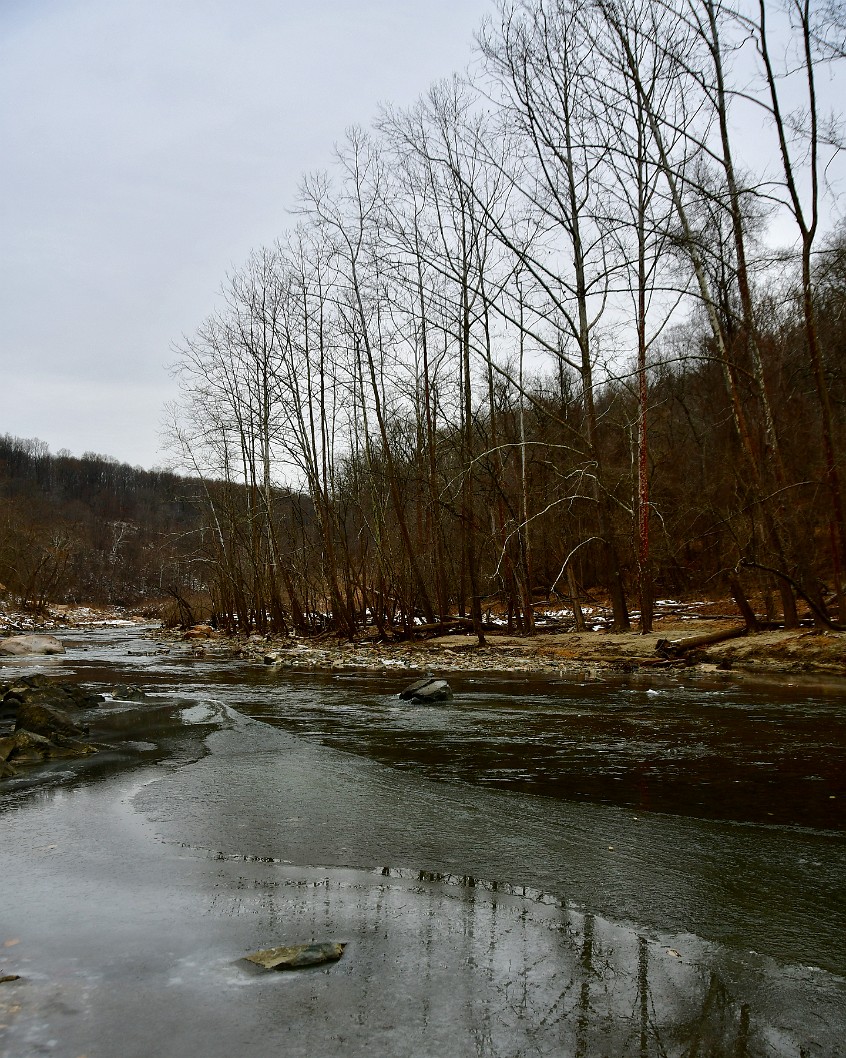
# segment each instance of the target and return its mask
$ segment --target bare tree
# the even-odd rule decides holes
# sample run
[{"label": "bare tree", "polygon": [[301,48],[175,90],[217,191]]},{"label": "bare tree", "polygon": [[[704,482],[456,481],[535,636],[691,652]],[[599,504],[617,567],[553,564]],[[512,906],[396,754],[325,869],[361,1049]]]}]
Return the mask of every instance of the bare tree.
[{"label": "bare tree", "polygon": [[615,522],[615,503],[603,462],[596,402],[595,361],[613,276],[620,266],[600,202],[606,184],[602,177],[610,159],[596,128],[596,112],[589,102],[590,85],[597,81],[597,56],[583,12],[567,0],[544,4],[522,3],[515,8],[500,6],[498,26],[489,25],[479,41],[489,69],[504,93],[504,102],[525,144],[518,187],[528,209],[537,214],[543,238],[524,250],[497,227],[545,297],[532,309],[533,321],[522,315],[534,341],[571,366],[580,377],[584,419],[584,480],[589,481],[604,557],[615,627],[623,631],[629,624]]},{"label": "bare tree", "polygon": [[383,163],[373,142],[361,130],[351,130],[346,144],[337,154],[343,178],[339,194],[333,195],[326,180],[319,177],[305,179],[301,196],[301,211],[325,231],[333,246],[332,264],[336,271],[337,298],[369,387],[368,399],[378,428],[380,455],[385,464],[394,517],[401,536],[405,560],[410,570],[416,597],[427,621],[434,622],[434,610],[411,536],[389,435],[385,383],[385,357],[387,350],[382,338],[381,313],[384,308],[381,279],[382,271],[379,247],[379,221],[383,206],[385,175]]},{"label": "bare tree", "polygon": [[[770,8],[765,0],[757,0],[757,17],[740,16],[743,24],[752,32],[760,57],[769,104],[768,108],[777,136],[785,204],[800,234],[801,287],[806,348],[817,393],[826,482],[830,494],[835,543],[835,567],[842,572],[846,560],[846,524],[840,475],[836,453],[832,407],[819,344],[814,295],[813,253],[820,225],[821,176],[822,154],[826,139],[817,96],[817,73],[821,62],[846,58],[837,36],[831,37],[831,29],[839,27],[824,4],[821,10],[810,0],[788,0],[785,6],[792,38],[787,67],[779,71],[774,60],[770,26]],[[792,110],[785,100],[796,87],[796,81],[801,84],[804,102]],[[837,126],[832,122],[828,146],[835,151],[841,148]],[[846,609],[842,579],[838,577],[837,589],[841,618]]]}]

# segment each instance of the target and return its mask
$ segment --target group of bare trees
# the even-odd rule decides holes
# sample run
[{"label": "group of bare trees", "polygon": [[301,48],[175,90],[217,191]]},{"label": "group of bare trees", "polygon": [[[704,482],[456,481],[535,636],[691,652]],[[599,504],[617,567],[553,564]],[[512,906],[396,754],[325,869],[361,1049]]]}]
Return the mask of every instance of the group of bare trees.
[{"label": "group of bare trees", "polygon": [[300,224],[227,279],[220,308],[178,351],[182,399],[171,409],[170,440],[184,466],[204,481],[208,583],[220,621],[244,629],[332,627],[348,635],[370,621],[384,632],[463,617],[481,640],[486,610],[496,598],[515,627],[531,633],[537,591],[569,596],[578,626],[580,590],[591,589],[608,598],[616,629],[630,627],[629,595],[637,592],[640,627],[650,629],[656,585],[666,591],[729,587],[741,604],[752,590],[789,624],[797,621],[797,598],[824,622],[834,597],[841,620],[846,534],[842,489],[842,388],[843,238],[820,230],[835,197],[825,178],[837,170],[840,131],[818,100],[843,59],[846,20],[838,3],[757,0],[732,7],[713,0],[523,0],[501,5],[480,31],[474,77],[439,84],[409,110],[386,108],[372,131],[350,130],[331,171],[304,178],[297,206]]}]

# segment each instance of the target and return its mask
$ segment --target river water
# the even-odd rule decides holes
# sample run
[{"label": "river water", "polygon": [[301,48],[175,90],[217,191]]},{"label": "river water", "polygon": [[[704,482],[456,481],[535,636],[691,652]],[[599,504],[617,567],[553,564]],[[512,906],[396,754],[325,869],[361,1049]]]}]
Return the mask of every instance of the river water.
[{"label": "river water", "polygon": [[[7,664],[1,678],[37,669],[99,685],[138,684],[151,696],[141,704],[111,702],[89,716],[93,735],[109,741],[115,750],[8,783],[0,796],[7,891],[17,894],[0,913],[0,973],[19,972],[21,981],[0,986],[0,1014],[10,1039],[2,1055],[278,1054],[400,1054],[841,1055],[846,1034],[846,704],[839,688],[676,683],[659,678],[584,683],[455,676],[453,702],[417,707],[396,698],[410,678],[405,672],[306,674],[161,645],[130,631],[102,630],[67,634],[67,656]],[[344,958],[329,970],[254,979],[237,961],[251,947],[340,937],[349,943]]]}]

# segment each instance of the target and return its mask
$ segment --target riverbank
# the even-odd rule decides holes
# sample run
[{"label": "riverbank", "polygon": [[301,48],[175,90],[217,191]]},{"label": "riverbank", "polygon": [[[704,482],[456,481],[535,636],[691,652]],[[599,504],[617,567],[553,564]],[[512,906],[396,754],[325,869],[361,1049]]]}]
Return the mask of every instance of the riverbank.
[{"label": "riverbank", "polygon": [[[743,634],[743,626],[731,618],[667,619],[657,623],[655,631],[647,635],[606,631],[574,632],[541,632],[531,637],[496,633],[487,635],[484,647],[470,634],[452,634],[411,641],[379,641],[375,636],[348,643],[329,636],[318,639],[263,637],[223,637],[209,630],[184,633],[154,632],[155,638],[171,636],[190,641],[195,652],[226,652],[254,658],[279,669],[393,671],[406,669],[410,674],[466,672],[471,673],[527,674],[561,678],[600,679],[615,674],[652,673],[683,674],[686,678],[742,679],[786,676],[800,681],[808,678],[836,682],[846,679],[846,633],[804,628]],[[738,636],[706,645],[699,645],[703,638],[737,631]]]},{"label": "riverbank", "polygon": [[150,617],[119,606],[60,604],[50,604],[43,610],[35,612],[14,607],[6,603],[0,603],[0,635],[5,636],[27,633],[52,632],[63,629],[110,627],[129,627],[149,623]]},{"label": "riverbank", "polygon": [[[622,673],[676,672],[688,678],[743,679],[789,677],[793,682],[818,681],[836,688],[846,677],[846,633],[804,626],[794,630],[771,629],[748,635],[728,600],[662,600],[657,603],[653,632],[612,633],[609,611],[601,606],[585,608],[588,631],[576,632],[568,629],[568,612],[550,608],[540,612],[538,633],[532,636],[510,634],[503,625],[487,633],[484,647],[469,633],[433,635],[413,640],[384,640],[372,632],[350,642],[329,634],[314,637],[278,636],[224,636],[205,625],[185,631],[149,626],[145,635],[164,643],[187,642],[196,655],[216,654],[250,658],[283,670],[384,672],[407,670],[410,675],[459,672],[495,674],[527,674],[557,678],[599,679]],[[50,632],[61,637],[62,630],[150,625],[151,618],[119,607],[52,606],[39,616],[9,611],[0,614],[0,632]],[[732,637],[701,645],[702,638],[726,636]]]}]

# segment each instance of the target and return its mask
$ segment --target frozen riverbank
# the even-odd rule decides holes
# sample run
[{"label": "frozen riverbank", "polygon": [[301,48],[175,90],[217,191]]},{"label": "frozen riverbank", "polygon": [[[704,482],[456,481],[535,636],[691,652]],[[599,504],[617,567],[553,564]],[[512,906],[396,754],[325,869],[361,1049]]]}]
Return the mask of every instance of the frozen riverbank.
[{"label": "frozen riverbank", "polygon": [[[0,986],[5,1058],[51,1053],[61,1058],[163,1055],[403,1055],[651,1054],[774,1055],[836,1055],[846,1029],[846,981],[806,962],[825,954],[815,949],[812,907],[794,909],[791,931],[799,965],[699,936],[704,914],[722,916],[727,933],[773,935],[774,923],[755,922],[756,902],[738,897],[747,880],[735,876],[735,908],[726,908],[719,878],[757,834],[743,827],[728,850],[725,832],[695,836],[677,822],[654,820],[644,835],[621,813],[588,809],[543,811],[545,803],[429,782],[313,745],[257,723],[223,720],[219,714],[192,712],[184,746],[205,734],[206,756],[178,767],[112,773],[93,783],[15,798],[3,808],[5,901],[2,916],[3,967],[21,980]],[[345,957],[332,967],[285,975],[257,975],[239,961],[251,948],[312,940],[346,941]],[[592,907],[633,898],[646,884],[654,892],[654,915],[669,923],[663,929],[598,914],[571,897],[591,890]],[[788,895],[777,864],[779,840],[747,868],[771,902]],[[655,841],[674,845],[656,859]]]}]

